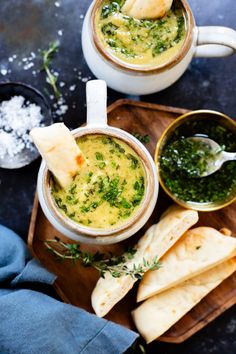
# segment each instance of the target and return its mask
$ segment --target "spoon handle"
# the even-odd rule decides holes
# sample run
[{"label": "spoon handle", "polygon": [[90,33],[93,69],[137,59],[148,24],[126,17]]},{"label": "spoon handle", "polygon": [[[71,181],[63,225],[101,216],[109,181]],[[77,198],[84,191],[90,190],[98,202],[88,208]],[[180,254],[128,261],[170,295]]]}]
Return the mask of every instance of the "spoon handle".
[{"label": "spoon handle", "polygon": [[234,151],[233,153],[227,152],[223,152],[223,157],[224,161],[229,161],[236,160],[236,154]]}]

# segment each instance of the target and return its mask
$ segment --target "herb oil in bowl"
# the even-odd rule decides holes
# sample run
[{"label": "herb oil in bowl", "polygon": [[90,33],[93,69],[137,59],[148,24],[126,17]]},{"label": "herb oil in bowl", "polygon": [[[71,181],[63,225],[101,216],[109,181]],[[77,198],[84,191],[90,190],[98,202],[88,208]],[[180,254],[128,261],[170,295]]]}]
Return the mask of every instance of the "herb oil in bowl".
[{"label": "herb oil in bowl", "polygon": [[199,177],[206,167],[204,161],[213,157],[209,150],[200,146],[200,142],[189,139],[195,136],[202,136],[210,138],[219,144],[221,149],[228,152],[232,152],[236,151],[236,124],[229,118],[217,112],[211,111],[196,111],[183,116],[176,120],[164,133],[158,145],[156,153],[156,161],[161,182],[164,189],[175,201],[184,206],[199,210],[215,210],[229,204],[235,200],[236,194],[236,165],[234,161],[229,161],[223,164],[221,168],[216,172],[206,177]]},{"label": "herb oil in bowl", "polygon": [[205,140],[197,140],[202,138],[197,136],[188,138],[182,137],[178,140],[171,143],[166,147],[161,160],[162,166],[166,167],[166,169],[179,172],[187,177],[197,177],[195,178],[203,177],[206,172],[209,165],[214,163],[218,155],[222,150],[220,146],[218,151],[212,151],[209,145],[203,142]]}]

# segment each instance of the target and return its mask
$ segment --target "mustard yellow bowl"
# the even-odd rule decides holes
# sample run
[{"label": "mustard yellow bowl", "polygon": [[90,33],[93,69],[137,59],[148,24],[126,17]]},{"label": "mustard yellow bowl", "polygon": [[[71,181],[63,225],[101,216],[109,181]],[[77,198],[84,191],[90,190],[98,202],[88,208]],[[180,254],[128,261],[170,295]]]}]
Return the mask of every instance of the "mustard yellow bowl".
[{"label": "mustard yellow bowl", "polygon": [[[167,185],[167,181],[161,168],[161,159],[164,150],[171,140],[173,142],[174,137],[179,131],[182,132],[187,131],[187,126],[194,130],[191,126],[193,124],[198,127],[200,120],[207,130],[207,126],[211,127],[211,121],[213,126],[214,124],[220,127],[226,128],[226,133],[222,137],[226,144],[229,136],[228,131],[235,136],[235,147],[236,145],[236,122],[227,116],[219,112],[210,110],[199,110],[190,112],[179,117],[170,124],[163,133],[156,146],[155,158],[155,162],[160,183],[165,192],[173,199],[173,201],[186,208],[201,211],[214,211],[225,207],[236,201],[236,183],[233,182],[236,177],[236,173],[232,178],[233,188],[228,189],[230,192],[225,199],[217,201],[210,200],[201,202],[190,200],[184,200],[177,196]],[[198,185],[200,178],[190,178],[195,185],[194,188]],[[216,186],[215,182],[218,177],[217,172],[210,178],[214,178],[214,186]],[[176,174],[170,181],[176,183],[177,179]],[[180,184],[184,185],[184,176]],[[235,168],[233,167],[236,171],[236,161],[230,163],[235,164]],[[210,133],[207,135],[214,140]],[[200,130],[197,134],[203,134]],[[186,133],[186,137],[191,136]],[[219,188],[219,193],[221,193],[221,188]],[[205,179],[210,177],[201,177]],[[222,185],[222,177],[221,179],[221,187]]]}]

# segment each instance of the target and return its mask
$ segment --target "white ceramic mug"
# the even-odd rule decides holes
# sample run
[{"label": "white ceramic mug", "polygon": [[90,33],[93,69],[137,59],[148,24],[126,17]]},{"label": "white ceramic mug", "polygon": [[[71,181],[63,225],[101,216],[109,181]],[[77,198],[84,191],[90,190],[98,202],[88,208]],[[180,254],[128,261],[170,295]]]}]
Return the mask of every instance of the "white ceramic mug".
[{"label": "white ceramic mug", "polygon": [[50,174],[44,161],[42,161],[38,176],[37,190],[40,204],[45,215],[52,225],[60,232],[69,238],[79,242],[104,245],[116,243],[128,238],[137,232],[147,221],[153,212],[158,196],[159,186],[156,168],[153,159],[143,144],[130,134],[120,129],[113,127],[107,125],[107,111],[106,107],[107,89],[106,83],[101,80],[94,80],[87,83],[87,126],[73,130],[72,133],[76,138],[86,135],[93,134],[102,134],[117,138],[123,141],[133,149],[141,159],[146,175],[146,187],[144,197],[136,213],[127,220],[127,222],[118,227],[106,229],[96,229],[79,224],[65,216],[58,209],[51,193],[50,186]]},{"label": "white ceramic mug", "polygon": [[186,70],[193,57],[222,57],[231,55],[236,53],[236,31],[226,27],[211,26],[207,27],[197,27],[191,10],[186,0],[180,0],[185,11],[188,27],[187,36],[180,52],[165,65],[157,67],[155,70],[146,68],[140,69],[127,67],[125,63],[122,64],[103,50],[97,38],[95,28],[95,13],[103,0],[94,0],[89,8],[84,21],[82,32],[82,46],[85,59],[89,67],[95,76],[106,81],[109,87],[124,94],[139,95],[149,94],[160,91],[170,86],[180,78]]}]

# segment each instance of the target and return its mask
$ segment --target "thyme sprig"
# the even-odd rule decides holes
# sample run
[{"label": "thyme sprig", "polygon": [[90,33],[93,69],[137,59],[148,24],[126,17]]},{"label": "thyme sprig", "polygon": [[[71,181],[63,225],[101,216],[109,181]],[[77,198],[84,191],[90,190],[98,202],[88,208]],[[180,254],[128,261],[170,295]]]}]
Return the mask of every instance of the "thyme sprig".
[{"label": "thyme sprig", "polygon": [[52,60],[57,52],[58,52],[59,47],[59,43],[58,41],[54,41],[50,43],[48,49],[44,50],[41,51],[42,58],[43,62],[42,69],[43,70],[46,72],[47,76],[47,81],[51,86],[54,92],[56,99],[57,97],[58,100],[61,95],[60,91],[58,90],[57,83],[57,76],[53,74],[52,70],[50,68],[52,61]]},{"label": "thyme sprig", "polygon": [[83,267],[92,267],[96,269],[99,273],[100,277],[104,278],[106,272],[109,272],[114,278],[118,278],[124,275],[130,276],[134,279],[142,279],[144,273],[150,270],[157,270],[160,266],[160,262],[155,258],[150,262],[144,259],[143,260],[142,264],[134,264],[130,267],[127,266],[126,261],[132,260],[137,251],[133,248],[129,248],[126,252],[119,256],[115,256],[111,253],[107,255],[103,253],[97,252],[94,254],[89,252],[85,252],[81,251],[79,244],[69,244],[62,241],[56,237],[53,239],[44,241],[45,245],[49,251],[55,255],[59,260],[70,260],[74,262],[79,261]]}]

